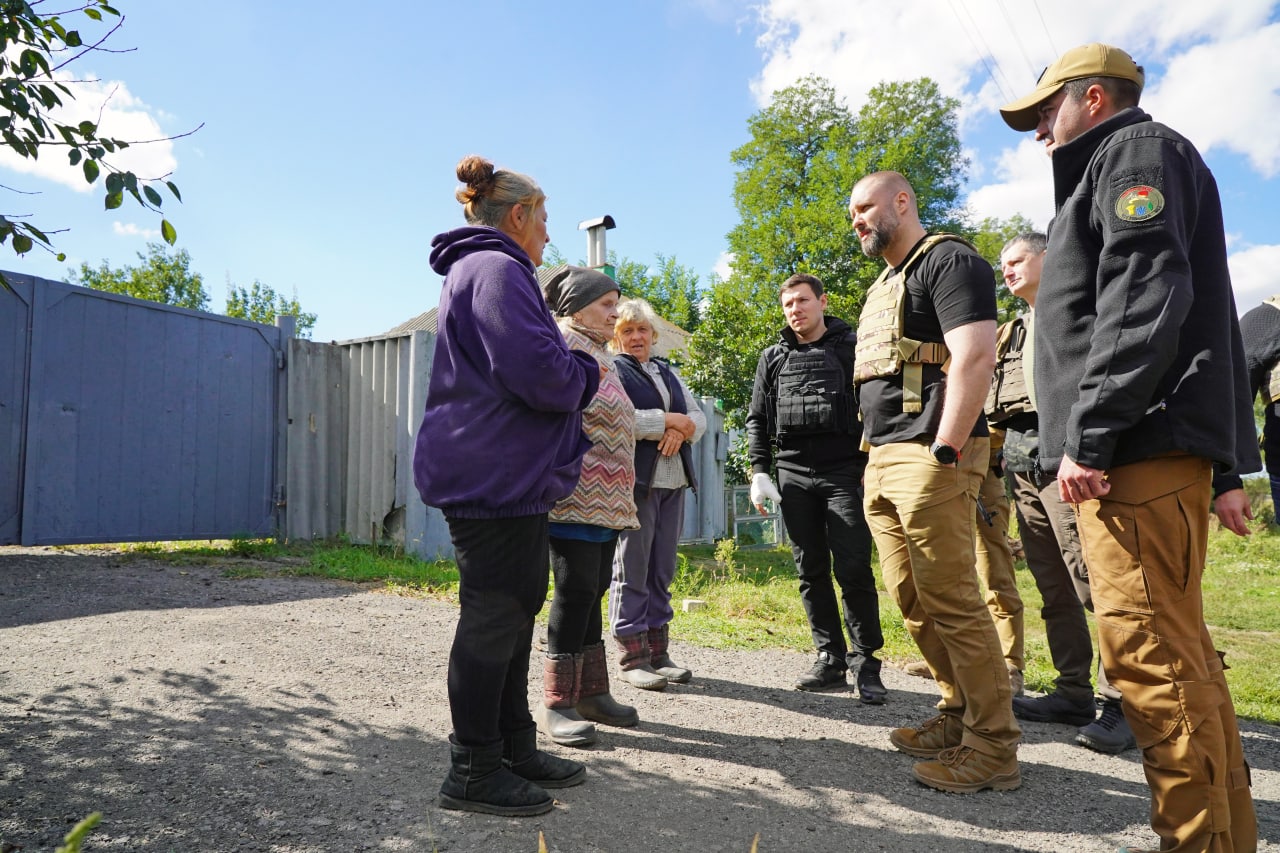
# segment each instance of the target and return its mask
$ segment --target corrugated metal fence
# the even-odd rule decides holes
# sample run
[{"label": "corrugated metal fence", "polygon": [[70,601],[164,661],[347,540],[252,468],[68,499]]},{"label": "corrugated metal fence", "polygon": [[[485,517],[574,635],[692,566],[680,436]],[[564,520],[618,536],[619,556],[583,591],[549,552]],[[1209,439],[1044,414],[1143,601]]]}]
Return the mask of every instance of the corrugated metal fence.
[{"label": "corrugated metal fence", "polygon": [[0,366],[0,543],[45,544],[273,536],[276,530],[277,464],[284,451],[276,427],[284,362],[281,329],[6,272],[11,289],[0,288],[0,327],[10,356]]},{"label": "corrugated metal fence", "polygon": [[[285,536],[304,540],[341,534],[358,543],[387,542],[428,559],[453,555],[447,525],[439,511],[423,505],[413,484],[412,457],[430,374],[435,335],[423,331],[330,344],[294,340],[290,343],[288,398],[288,472]],[[685,539],[707,541],[725,535],[724,464],[728,447],[722,416],[708,397],[701,404],[708,421],[707,435],[695,446],[695,462],[702,487],[696,497],[686,501]]]},{"label": "corrugated metal fence", "polygon": [[323,538],[341,534],[358,543],[389,542],[428,559],[453,554],[442,514],[421,503],[413,483],[412,456],[431,368],[433,336],[417,331],[405,335],[326,344],[295,340],[290,345],[287,502],[285,536],[297,539]]},{"label": "corrugated metal fence", "polygon": [[[331,344],[291,339],[291,317],[277,328],[6,272],[11,288],[0,288],[0,334],[8,357],[0,361],[0,543],[47,544],[275,536],[304,540],[342,535],[357,543],[390,543],[428,559],[453,554],[443,515],[423,505],[413,484],[412,457],[431,369],[434,335],[424,330]],[[709,399],[702,401],[709,431],[695,447],[700,493],[686,503],[685,538],[705,541],[725,535],[723,475],[728,446],[722,417]]]}]

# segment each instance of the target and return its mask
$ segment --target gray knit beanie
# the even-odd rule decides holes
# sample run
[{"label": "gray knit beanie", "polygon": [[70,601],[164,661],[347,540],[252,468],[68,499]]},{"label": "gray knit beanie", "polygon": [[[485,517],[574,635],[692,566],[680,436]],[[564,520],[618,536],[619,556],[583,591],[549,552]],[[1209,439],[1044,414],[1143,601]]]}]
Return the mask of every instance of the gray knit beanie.
[{"label": "gray knit beanie", "polygon": [[554,314],[560,317],[568,317],[611,291],[620,291],[619,285],[607,275],[597,270],[568,265],[560,265],[556,267],[538,270],[538,276],[546,301]]}]

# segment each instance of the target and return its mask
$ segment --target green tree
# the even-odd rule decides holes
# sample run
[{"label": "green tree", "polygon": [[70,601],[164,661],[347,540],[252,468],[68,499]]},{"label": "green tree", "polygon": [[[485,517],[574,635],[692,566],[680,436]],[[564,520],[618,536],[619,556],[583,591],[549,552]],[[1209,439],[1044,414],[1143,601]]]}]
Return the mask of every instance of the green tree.
[{"label": "green tree", "polygon": [[[163,198],[157,187],[164,187],[180,201],[179,189],[166,176],[142,177],[111,165],[110,156],[130,146],[130,141],[100,135],[97,123],[86,120],[73,125],[55,120],[54,115],[65,102],[76,99],[71,88],[76,82],[56,74],[85,54],[97,50],[121,24],[117,23],[90,44],[75,29],[68,29],[64,20],[77,13],[100,25],[106,16],[121,18],[120,13],[104,0],[81,0],[69,10],[46,14],[35,11],[44,1],[0,0],[0,137],[2,144],[25,158],[36,160],[44,149],[66,150],[71,167],[80,167],[88,184],[94,184],[104,175],[106,210],[121,207],[126,193],[147,210],[160,214]],[[16,214],[0,214],[0,244],[7,242],[19,256],[38,245],[65,260],[65,255],[55,251],[47,233]],[[173,246],[177,238],[173,225],[162,216],[159,230],[165,242]]]},{"label": "green tree", "polygon": [[739,427],[744,424],[757,362],[764,347],[776,340],[782,321],[776,284],[771,281],[758,281],[736,273],[725,280],[714,280],[704,302],[701,323],[690,339],[688,352],[682,372],[694,394],[716,396],[723,408],[730,426]]},{"label": "green tree", "polygon": [[146,254],[138,253],[139,265],[112,269],[105,260],[95,269],[82,262],[78,272],[72,271],[67,278],[69,282],[95,289],[197,310],[207,310],[209,300],[200,274],[190,271],[191,255],[183,248],[170,255],[164,244],[148,242]]},{"label": "green tree", "polygon": [[771,103],[747,121],[751,139],[730,154],[737,169],[733,196],[741,221],[727,234],[733,268],[728,280],[713,282],[702,307],[701,322],[692,339],[686,373],[695,392],[713,395],[722,400],[732,425],[743,420],[760,351],[774,340],[783,322],[776,289],[791,273],[806,272],[822,278],[829,295],[829,313],[855,322],[867,289],[884,266],[882,260],[865,258],[850,225],[847,200],[857,179],[881,169],[903,172],[917,191],[924,227],[963,232],[960,193],[968,167],[956,130],[957,100],[943,97],[930,79],[876,85],[855,116],[825,79],[811,75],[774,94]]},{"label": "green tree", "polygon": [[699,325],[701,292],[697,274],[677,262],[676,258],[657,254],[655,264],[650,266],[627,258],[618,259],[611,251],[609,261],[615,265],[616,278],[625,296],[646,299],[663,318],[687,331],[694,331]]},{"label": "green tree", "polygon": [[309,338],[317,320],[317,315],[303,311],[297,298],[296,289],[291,299],[276,293],[273,288],[255,280],[249,288],[237,286],[228,281],[228,291],[225,315],[273,326],[278,316],[291,315],[296,318],[295,335],[300,338]]},{"label": "green tree", "polygon": [[[700,322],[700,303],[703,295],[695,272],[679,263],[676,258],[657,253],[655,264],[649,265],[624,257],[620,258],[615,251],[609,251],[608,262],[615,267],[615,277],[624,296],[642,298],[649,302],[661,317],[688,331],[694,331]],[[586,260],[571,261],[553,244],[549,244],[544,251],[542,268],[550,268],[569,263],[585,267]]]},{"label": "green tree", "polygon": [[[853,180],[875,171],[889,169],[903,173],[916,192],[922,223],[926,229],[965,233],[961,191],[970,165],[960,143],[957,126],[958,100],[942,96],[936,84],[926,77],[912,81],[882,83],[870,90],[867,102],[858,114],[855,131],[857,148],[853,153]],[[851,184],[844,199],[846,207]]]}]

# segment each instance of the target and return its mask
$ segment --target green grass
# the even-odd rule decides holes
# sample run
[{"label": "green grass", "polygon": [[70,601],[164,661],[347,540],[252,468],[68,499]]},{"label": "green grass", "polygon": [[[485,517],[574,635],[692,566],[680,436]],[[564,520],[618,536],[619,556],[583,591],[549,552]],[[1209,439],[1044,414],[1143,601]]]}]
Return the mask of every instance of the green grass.
[{"label": "green grass", "polygon": [[[812,641],[798,593],[798,580],[789,549],[741,550],[726,542],[682,547],[672,592],[677,611],[671,634],[680,640],[711,648],[812,650]],[[1280,603],[1280,533],[1256,523],[1254,535],[1243,539],[1223,530],[1211,531],[1204,588],[1206,618],[1219,650],[1227,652],[1228,680],[1240,715],[1280,725]],[[282,545],[265,539],[207,543],[155,543],[143,546],[125,546],[127,551],[151,559],[223,565],[226,575],[238,577],[270,575],[323,577],[383,586],[394,593],[457,600],[457,568],[449,561],[428,562],[391,548],[353,545],[342,541]],[[1016,576],[1024,604],[1026,681],[1031,689],[1049,689],[1055,673],[1051,666],[1040,616],[1041,599],[1025,563],[1019,562]],[[881,623],[885,636],[884,660],[900,665],[920,657],[884,587],[876,566]],[[705,608],[688,614],[679,608],[681,599],[705,600]]]},{"label": "green grass", "polygon": [[[1255,534],[1244,539],[1219,528],[1211,531],[1204,583],[1205,615],[1218,649],[1227,653],[1228,679],[1239,714],[1276,725],[1280,718],[1280,626],[1280,531],[1255,524]],[[798,580],[788,549],[736,551],[722,546],[691,546],[680,548],[681,564],[673,590],[673,597],[705,599],[707,607],[694,613],[677,612],[672,629],[674,637],[714,648],[787,648],[804,651],[813,648],[797,589]],[[1031,689],[1049,690],[1056,675],[1050,661],[1040,609],[1043,603],[1025,562],[1019,561],[1016,576],[1024,607],[1026,682]],[[879,589],[881,622],[885,635],[884,660],[900,665],[920,658],[917,647],[903,626],[900,614],[885,592],[877,564],[875,570]],[[1091,614],[1088,618],[1096,640],[1096,625]]]},{"label": "green grass", "polygon": [[238,578],[275,576],[320,577],[365,584],[380,584],[400,594],[456,599],[458,580],[456,564],[448,560],[425,561],[398,548],[357,545],[341,540],[284,544],[271,540],[236,539],[198,542],[148,543],[119,546],[124,553],[183,565],[214,564],[223,566],[225,575]]}]

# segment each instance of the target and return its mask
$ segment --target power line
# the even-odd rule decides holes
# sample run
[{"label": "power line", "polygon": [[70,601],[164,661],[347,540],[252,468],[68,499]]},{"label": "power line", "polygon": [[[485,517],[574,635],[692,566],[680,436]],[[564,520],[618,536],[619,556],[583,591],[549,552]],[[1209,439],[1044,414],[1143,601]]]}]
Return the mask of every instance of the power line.
[{"label": "power line", "polygon": [[1060,54],[1053,41],[1052,37],[1045,21],[1041,10],[1039,6],[1038,0],[1031,0],[1039,18],[1053,54],[1056,58]]},{"label": "power line", "polygon": [[[1010,85],[1000,66],[998,61],[982,39],[980,30],[973,20],[972,16],[964,6],[963,0],[948,0],[955,15],[975,51],[986,68],[989,76],[996,85],[1005,101],[1013,99],[1006,87]],[[956,1],[963,8],[974,30],[978,32],[978,39],[983,41],[982,47],[978,44],[955,6]],[[993,70],[991,62],[995,63],[995,67]],[[1004,78],[1003,85],[1000,78]],[[989,56],[992,61],[988,62]]]},{"label": "power line", "polygon": [[1013,37],[1013,41],[1016,43],[1023,58],[1027,65],[1028,69],[1033,77],[1039,72],[1027,53],[1024,44],[1023,39],[1019,37],[1015,24],[1008,12],[1003,0],[996,1]]}]

